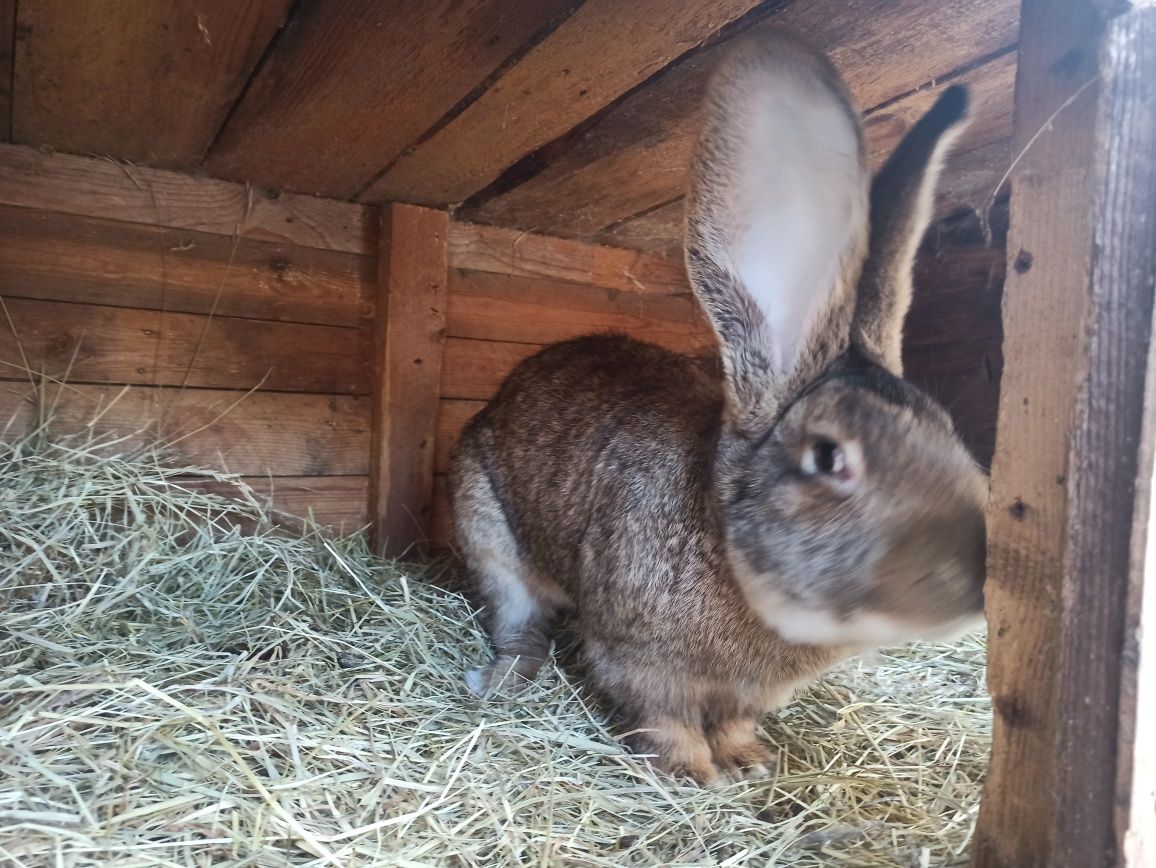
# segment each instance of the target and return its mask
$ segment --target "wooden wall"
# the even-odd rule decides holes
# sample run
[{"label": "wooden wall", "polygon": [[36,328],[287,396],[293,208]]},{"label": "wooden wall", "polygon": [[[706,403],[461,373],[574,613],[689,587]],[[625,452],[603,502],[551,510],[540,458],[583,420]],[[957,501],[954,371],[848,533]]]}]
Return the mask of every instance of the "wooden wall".
[{"label": "wooden wall", "polygon": [[36,426],[42,413],[52,413],[57,430],[77,429],[97,417],[96,430],[131,433],[130,443],[169,442],[183,459],[243,474],[279,508],[350,529],[364,523],[370,411],[366,348],[375,260],[375,225],[372,209],[287,194],[273,199],[242,186],[93,159],[44,154],[27,148],[0,145],[0,428],[10,437]]}]

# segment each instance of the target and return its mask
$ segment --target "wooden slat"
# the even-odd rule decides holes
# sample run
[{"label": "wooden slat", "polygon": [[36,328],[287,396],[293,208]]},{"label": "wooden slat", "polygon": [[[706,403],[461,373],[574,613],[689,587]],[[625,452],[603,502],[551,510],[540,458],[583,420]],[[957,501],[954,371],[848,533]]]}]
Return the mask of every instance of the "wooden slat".
[{"label": "wooden slat", "polygon": [[[1014,174],[1003,311],[1005,368],[1003,372],[989,511],[988,576],[985,592],[989,628],[988,681],[995,711],[992,755],[973,848],[975,866],[1055,866],[1052,823],[1056,809],[1056,680],[1061,641],[1060,614],[1068,491],[1070,425],[1075,405],[1075,368],[1081,356],[1091,261],[1091,170],[1095,148],[1095,87],[1089,87],[1064,110],[1054,114],[1096,75],[1096,36],[1102,27],[1094,4],[1083,0],[1024,0],[1017,81],[1014,153],[1024,152]],[[1092,795],[1068,794],[1081,801]]]},{"label": "wooden slat", "polygon": [[199,162],[290,6],[290,0],[200,0],[195,5],[171,0],[134,0],[118,3],[78,3],[73,0],[38,0],[18,4],[18,32],[14,76],[13,140],[75,153],[96,153],[157,166],[186,167]]},{"label": "wooden slat", "polygon": [[18,382],[0,382],[0,440],[25,435],[47,421],[47,430],[55,435],[86,434],[121,437],[118,448],[128,450],[168,443],[182,462],[244,474],[286,476],[367,474],[370,405],[366,397],[260,392],[248,393],[222,390],[70,385],[46,385],[37,389]]},{"label": "wooden slat", "polygon": [[111,160],[43,153],[32,148],[0,144],[0,203],[77,215],[144,224],[285,243],[306,247],[376,256],[376,209],[344,202],[290,194],[267,194],[246,185],[189,176],[181,173],[116,163]]},{"label": "wooden slat", "polygon": [[492,397],[504,379],[518,362],[536,352],[542,347],[532,344],[451,338],[446,338],[441,383],[441,398],[487,400]]},{"label": "wooden slat", "polygon": [[449,265],[454,268],[564,281],[630,292],[689,293],[684,264],[680,261],[629,250],[477,224],[454,222],[450,228]]},{"label": "wooden slat", "polygon": [[596,235],[595,239],[603,243],[653,252],[673,258],[682,255],[685,218],[685,204],[682,198],[666,203],[635,217],[613,224]]},{"label": "wooden slat", "polygon": [[448,469],[451,452],[466,423],[485,406],[485,401],[442,399],[439,404],[436,433],[434,469],[436,473],[443,473]]},{"label": "wooden slat", "polygon": [[[362,530],[366,525],[365,509],[367,482],[366,476],[305,476],[301,477],[243,477],[242,482],[252,489],[259,501],[278,513],[279,523],[292,527],[299,525],[292,518],[312,515],[316,522],[337,534],[349,534]],[[228,497],[239,498],[238,488],[229,482],[200,478],[189,478],[180,481],[187,487]]]},{"label": "wooden slat", "polygon": [[[545,155],[546,167],[509,191],[462,211],[470,219],[573,237],[587,237],[606,227],[680,196],[696,130],[695,115],[707,76],[727,46],[723,43],[693,56],[619,103],[557,155]],[[922,104],[931,97],[926,92],[978,58],[1009,50],[1017,36],[1016,0],[929,4],[920,0],[859,0],[792,3],[753,29],[785,25],[806,34],[813,43],[832,54],[860,105],[896,116],[903,108],[897,100],[917,84],[928,84],[910,97],[910,105]],[[1004,81],[1004,105],[1011,90],[1007,60],[983,65],[960,76],[965,81],[994,75],[996,93]],[[1003,137],[981,123],[960,143],[964,149],[986,143],[975,138],[985,134]],[[878,141],[897,139],[901,129],[895,124],[880,131]]]},{"label": "wooden slat", "polygon": [[154,227],[0,205],[0,286],[6,296],[91,303],[160,310],[311,323],[356,326],[366,317],[371,301],[373,260],[364,256],[195,232]]},{"label": "wooden slat", "polygon": [[449,495],[445,475],[440,474],[435,478],[433,500],[433,515],[430,525],[429,536],[432,547],[442,549],[451,548],[453,543],[453,526]]},{"label": "wooden slat", "polygon": [[11,133],[12,89],[12,80],[14,49],[15,45],[16,0],[0,0],[0,143],[9,141]]},{"label": "wooden slat", "polygon": [[242,389],[259,387],[270,390],[350,394],[367,394],[369,382],[362,330],[340,327],[269,322],[254,320],[5,298],[6,319],[0,311],[0,377],[20,380],[25,359],[32,370],[75,383],[120,383]]},{"label": "wooden slat", "polygon": [[553,342],[596,332],[614,330],[679,351],[692,352],[706,350],[714,345],[713,334],[692,297],[623,292],[562,282],[451,269],[447,335],[455,337],[540,344]]},{"label": "wooden slat", "polygon": [[489,89],[435,134],[398,160],[362,197],[363,201],[377,202],[397,199],[435,204],[459,203],[491,183],[502,171],[528,153],[561,136],[734,19],[752,9],[756,0],[636,0],[625,4],[618,0],[587,0],[568,20],[503,74]]},{"label": "wooden slat", "polygon": [[447,252],[449,224],[448,213],[398,203],[383,210],[375,343],[373,351],[374,380],[372,389],[373,411],[368,509],[372,524],[371,544],[378,553],[400,556],[424,539],[430,515],[434,454],[447,309]]},{"label": "wooden slat", "polygon": [[465,98],[538,31],[573,7],[573,0],[457,0],[383,4],[378,0],[331,0],[325,3],[303,4],[225,128],[206,165],[212,175],[342,198],[354,195]]},{"label": "wooden slat", "polygon": [[1134,751],[1149,752],[1151,731],[1140,744],[1134,731],[1140,656],[1156,654],[1156,637],[1140,635],[1140,599],[1145,582],[1156,582],[1145,564],[1151,481],[1156,445],[1156,403],[1145,405],[1156,387],[1156,346],[1152,342],[1156,287],[1156,8],[1148,6],[1110,21],[1101,44],[1092,209],[1091,272],[1084,356],[1077,367],[1076,397],[1068,462],[1069,491],[1061,605],[1056,706],[1056,801],[1050,829],[1055,841],[1051,864],[1059,868],[1121,863],[1134,836],[1156,845],[1156,780],[1134,780]]}]

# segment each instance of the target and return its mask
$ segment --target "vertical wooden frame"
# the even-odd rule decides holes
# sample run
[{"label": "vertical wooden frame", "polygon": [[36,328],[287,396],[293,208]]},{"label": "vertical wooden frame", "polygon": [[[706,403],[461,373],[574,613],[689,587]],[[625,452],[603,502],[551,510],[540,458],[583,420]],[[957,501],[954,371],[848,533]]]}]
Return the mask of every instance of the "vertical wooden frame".
[{"label": "vertical wooden frame", "polygon": [[449,220],[447,212],[403,204],[392,204],[383,208],[380,239],[379,282],[374,328],[371,449],[368,498],[372,549],[379,554],[396,556],[409,552],[425,541],[432,513],[435,429],[438,410],[447,303],[447,247]]},{"label": "vertical wooden frame", "polygon": [[1154,442],[1151,339],[1156,258],[1156,9],[1138,10],[1105,23],[1101,5],[1085,0],[1023,0],[1016,98],[1016,153],[1024,152],[1013,181],[1008,277],[1004,297],[1005,366],[993,476],[989,552],[989,681],[995,712],[992,760],[973,850],[976,866],[1038,866],[1078,868],[1123,864],[1127,851],[1140,852],[1155,809],[1135,745],[1139,666],[1153,650],[1139,632]]}]

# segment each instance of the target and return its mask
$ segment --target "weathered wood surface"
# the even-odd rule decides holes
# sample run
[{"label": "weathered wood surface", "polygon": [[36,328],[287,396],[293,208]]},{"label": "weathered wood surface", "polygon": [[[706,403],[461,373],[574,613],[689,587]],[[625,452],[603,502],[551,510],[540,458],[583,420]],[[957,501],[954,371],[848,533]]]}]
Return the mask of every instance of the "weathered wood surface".
[{"label": "weathered wood surface", "polygon": [[394,204],[383,210],[378,296],[373,355],[373,420],[371,432],[368,509],[372,524],[371,545],[381,554],[402,555],[424,539],[431,513],[434,455],[447,307],[447,256],[449,221],[447,213],[409,205]]},{"label": "weathered wood surface", "polygon": [[18,3],[12,122],[13,140],[26,144],[43,145],[74,153],[112,154],[121,159],[169,167],[189,167],[201,159],[290,7],[290,0],[200,0],[195,4],[165,0],[133,0],[117,3],[87,3],[74,0],[38,0]]},{"label": "weathered wood surface", "polygon": [[449,265],[454,268],[524,277],[558,280],[628,292],[690,293],[683,262],[626,249],[558,238],[523,231],[455,221],[450,226]]},{"label": "weathered wood surface", "polygon": [[756,0],[718,0],[705,4],[697,0],[586,0],[566,21],[508,69],[468,107],[391,166],[363,195],[363,201],[405,200],[437,204],[459,203],[488,185],[518,159],[562,135],[756,5]]},{"label": "weathered wood surface", "polygon": [[367,350],[362,329],[289,323],[12,298],[3,298],[5,312],[0,312],[0,378],[23,379],[25,364],[36,372],[74,383],[185,385],[191,387],[355,394],[368,394]]},{"label": "weathered wood surface", "polygon": [[[615,105],[571,141],[559,142],[556,153],[538,154],[526,180],[510,189],[468,204],[462,214],[469,219],[582,238],[681,195],[696,128],[695,115],[705,82],[726,43],[699,51]],[[915,0],[858,0],[852,3],[838,2],[792,3],[751,29],[784,25],[795,28],[833,56],[860,105],[890,116],[900,112],[899,103],[908,94],[911,107],[932,98],[928,92],[951,78],[991,80],[991,87],[978,87],[995,105],[1008,105],[1010,59],[997,59],[973,68],[978,58],[1002,54],[1016,44],[1017,6],[1014,0],[929,4]],[[1004,137],[993,129],[1007,108],[983,112],[994,119],[977,125],[960,147],[977,147],[985,136]],[[898,138],[899,123],[881,130],[880,138]]]},{"label": "weathered wood surface", "polygon": [[478,400],[466,400],[444,399],[440,401],[437,420],[434,467],[436,473],[443,473],[448,470],[452,450],[467,422],[485,406],[485,402]]},{"label": "weathered wood surface", "polygon": [[0,0],[0,142],[8,142],[11,134],[12,90],[12,79],[15,39],[16,11],[16,0]]},{"label": "weathered wood surface", "polygon": [[[1096,152],[1097,37],[1102,29],[1100,9],[1090,0],[1024,0],[1015,102],[1016,111],[1013,153],[1023,154],[1014,174],[1003,312],[1005,368],[1003,372],[989,514],[987,610],[989,628],[988,681],[995,710],[992,758],[973,847],[973,864],[988,867],[1112,864],[1101,860],[1067,863],[1055,843],[1058,800],[1092,800],[1092,793],[1058,791],[1057,726],[1062,714],[1056,690],[1064,644],[1073,641],[1062,616],[1070,496],[1070,449],[1076,398],[1076,374],[1086,357],[1085,324],[1092,264],[1092,173]],[[1081,699],[1080,713],[1092,713]]]},{"label": "weathered wood surface", "polygon": [[373,260],[359,255],[205,233],[129,223],[0,205],[0,291],[9,297],[82,302],[135,308],[333,325],[357,326],[369,311],[374,283]]},{"label": "weathered wood surface", "polygon": [[446,338],[440,390],[441,399],[452,399],[489,400],[497,390],[503,380],[518,362],[539,350],[542,346],[534,344],[452,338]]},{"label": "weathered wood surface", "polygon": [[244,184],[194,177],[176,172],[147,168],[105,159],[46,153],[23,146],[0,145],[0,203],[68,214],[284,243],[305,247],[376,256],[376,209],[340,201],[290,194],[269,194]]},{"label": "weathered wood surface", "polygon": [[368,469],[370,405],[367,397],[199,389],[43,384],[37,388],[16,381],[0,382],[0,440],[22,437],[43,426],[50,433],[117,437],[119,451],[163,445],[189,464],[257,476],[365,475]]},{"label": "weathered wood surface", "polygon": [[[212,175],[342,198],[353,196],[467,98],[541,30],[563,16],[575,5],[574,0],[457,0],[384,4],[375,0],[331,0],[325,3],[303,4],[231,118],[205,166]],[[482,149],[490,143],[480,140],[474,145]]]},{"label": "weathered wood surface", "polygon": [[448,336],[455,337],[542,344],[602,331],[619,331],[679,351],[707,350],[714,346],[713,336],[694,299],[685,295],[660,295],[612,290],[569,283],[450,269],[449,281]]},{"label": "weathered wood surface", "polygon": [[1125,14],[1109,23],[1102,43],[1093,184],[1092,260],[1084,354],[1079,360],[1068,468],[1068,504],[1060,606],[1056,707],[1055,792],[1050,865],[1063,868],[1122,863],[1130,833],[1150,848],[1156,841],[1156,799],[1150,789],[1154,781],[1134,781],[1135,750],[1150,751],[1151,743],[1138,746],[1134,729],[1139,656],[1156,654],[1156,637],[1139,635],[1140,596],[1144,583],[1156,581],[1146,570],[1145,555],[1155,440],[1156,405],[1144,403],[1153,396],[1149,376],[1156,376],[1156,347],[1152,346],[1154,299],[1156,292],[1156,7]]},{"label": "weathered wood surface", "polygon": [[[349,534],[366,528],[366,505],[367,476],[345,476],[259,477],[242,477],[243,483],[251,489],[258,502],[273,510],[278,523],[292,528],[301,525],[297,518],[312,516],[317,523],[337,534]],[[182,484],[188,487],[236,499],[242,495],[237,486],[229,482],[203,478],[190,477],[181,480]]]}]

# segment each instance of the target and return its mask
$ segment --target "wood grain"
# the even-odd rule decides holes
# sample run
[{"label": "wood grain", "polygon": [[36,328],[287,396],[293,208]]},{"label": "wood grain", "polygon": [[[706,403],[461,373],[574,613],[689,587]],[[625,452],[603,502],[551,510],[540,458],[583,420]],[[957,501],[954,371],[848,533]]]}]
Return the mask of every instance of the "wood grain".
[{"label": "wood grain", "polygon": [[0,203],[77,215],[278,242],[313,248],[376,256],[376,214],[373,208],[315,197],[265,192],[247,185],[119,163],[111,160],[46,153],[23,146],[0,145]]},{"label": "wood grain", "polygon": [[362,196],[363,201],[376,202],[399,199],[441,205],[461,202],[491,183],[503,170],[528,153],[556,139],[756,5],[755,0],[716,0],[708,5],[695,0],[635,0],[627,5],[617,0],[586,0],[563,24],[498,78],[496,82],[455,118],[400,159]]},{"label": "wood grain", "polygon": [[118,3],[78,3],[73,0],[38,0],[18,5],[12,129],[14,141],[76,153],[93,153],[163,167],[190,167],[203,156],[260,57],[287,13],[291,0],[200,0],[196,5],[172,0],[124,0]]},{"label": "wood grain", "polygon": [[16,0],[0,0],[0,142],[10,141],[11,131],[13,84],[12,78],[15,42],[16,10]]},{"label": "wood grain", "polygon": [[[364,529],[366,525],[365,507],[367,484],[367,476],[306,476],[302,477],[243,477],[242,481],[251,491],[252,496],[275,512],[280,524],[293,528],[301,527],[301,522],[293,519],[312,516],[315,522],[337,534],[350,534]],[[189,477],[179,481],[186,487],[236,499],[244,496],[234,483],[205,478]]]},{"label": "wood grain", "polygon": [[367,316],[371,303],[374,262],[370,257],[190,231],[147,226],[0,205],[0,285],[7,297],[84,302],[144,309],[173,311],[320,324],[356,326]]},{"label": "wood grain", "polygon": [[683,240],[685,224],[685,201],[681,197],[675,201],[664,203],[641,214],[612,224],[593,236],[594,240],[601,243],[648,251],[672,258],[682,257],[683,249]]},{"label": "wood grain", "polygon": [[449,224],[448,213],[396,203],[383,211],[373,367],[373,418],[370,451],[368,512],[371,520],[371,545],[378,553],[400,556],[425,539],[430,512],[436,431],[447,309],[447,252]]},{"label": "wood grain", "polygon": [[1102,29],[1096,5],[1085,0],[1024,0],[1015,102],[1014,153],[1019,153],[1052,120],[1024,154],[1014,174],[1003,312],[1005,368],[1003,372],[989,511],[988,578],[985,593],[989,628],[988,683],[995,710],[992,756],[973,847],[973,863],[979,867],[1052,866],[1052,821],[1055,815],[1056,681],[1060,649],[1060,611],[1067,508],[1071,421],[1075,403],[1073,367],[1081,357],[1091,262],[1091,170],[1095,152],[1095,87],[1090,87],[1052,119],[1054,113],[1096,75],[1096,36]]},{"label": "wood grain", "polygon": [[623,292],[562,282],[451,269],[449,279],[448,336],[542,344],[607,330],[621,331],[677,351],[704,351],[714,346],[713,334],[691,296]]},{"label": "wood grain", "polygon": [[436,430],[434,473],[445,473],[448,469],[452,450],[458,439],[465,424],[485,406],[485,402],[477,400],[464,400],[444,399],[439,402]]},{"label": "wood grain", "polygon": [[301,7],[224,130],[205,165],[212,175],[298,191],[346,198],[352,196],[452,110],[539,30],[570,11],[574,0],[454,0],[385,4],[375,0],[333,0]]},{"label": "wood grain", "polygon": [[517,363],[540,349],[539,345],[531,344],[455,338],[447,338],[445,342],[440,394],[443,399],[487,400],[492,397],[504,379]]},{"label": "wood grain", "polygon": [[[546,167],[511,190],[464,207],[462,214],[468,219],[573,237],[587,237],[611,225],[668,202],[681,194],[696,131],[695,116],[707,76],[727,46],[725,42],[699,52],[617,104],[558,153],[540,156]],[[965,79],[994,76],[993,95],[1000,95],[1000,81],[1005,81],[1004,104],[1010,91],[1008,61],[967,69],[978,58],[1007,51],[1016,41],[1018,4],[1014,0],[929,4],[915,0],[860,0],[827,2],[792,3],[749,32],[782,25],[796,29],[829,54],[843,72],[859,105],[902,120],[900,100],[910,92],[908,105],[920,105],[954,73]],[[900,127],[896,123],[879,131],[877,141],[897,139]],[[965,149],[985,143],[975,138],[960,143]],[[979,124],[970,135],[982,137],[987,126]]]},{"label": "wood grain", "polygon": [[0,297],[0,378],[26,379],[25,362],[35,371],[73,383],[104,383],[189,386],[207,388],[252,389],[365,395],[368,391],[367,349],[360,329],[243,319]]},{"label": "wood grain", "polygon": [[1049,862],[1058,868],[1122,863],[1130,833],[1155,843],[1156,796],[1150,788],[1154,781],[1134,781],[1137,666],[1141,654],[1156,654],[1156,638],[1139,636],[1140,596],[1146,576],[1145,555],[1155,440],[1156,406],[1144,402],[1153,395],[1148,378],[1156,375],[1156,348],[1152,345],[1156,260],[1156,7],[1128,13],[1110,22],[1102,43],[1094,177],[1095,192],[1090,297],[1086,331],[1086,358],[1080,360],[1068,469],[1069,491],[1057,666],[1056,799],[1051,830],[1055,842]]},{"label": "wood grain", "polygon": [[433,498],[433,513],[430,525],[429,536],[432,548],[448,549],[453,547],[453,527],[452,514],[446,477],[442,474],[435,476]]},{"label": "wood grain", "polygon": [[689,293],[685,267],[681,259],[674,260],[635,251],[466,222],[453,222],[450,227],[449,264],[453,268],[563,281],[630,292]]},{"label": "wood grain", "polygon": [[118,438],[118,450],[130,451],[166,443],[180,462],[249,475],[295,476],[367,474],[370,404],[366,397],[264,392],[249,393],[223,390],[45,384],[37,388],[17,382],[0,382],[0,437],[6,439],[30,433],[44,423],[54,436],[74,435]]}]

